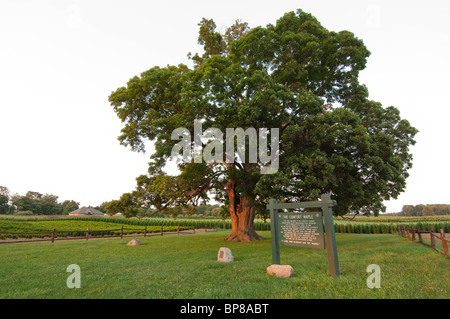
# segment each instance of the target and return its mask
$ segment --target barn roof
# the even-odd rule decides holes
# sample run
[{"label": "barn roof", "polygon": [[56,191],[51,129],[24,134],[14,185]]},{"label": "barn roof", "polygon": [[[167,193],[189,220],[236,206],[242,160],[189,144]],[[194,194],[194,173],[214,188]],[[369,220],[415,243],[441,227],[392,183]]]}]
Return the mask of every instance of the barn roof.
[{"label": "barn roof", "polygon": [[69,213],[70,216],[90,216],[92,215],[101,216],[105,215],[102,212],[91,207],[83,207]]}]

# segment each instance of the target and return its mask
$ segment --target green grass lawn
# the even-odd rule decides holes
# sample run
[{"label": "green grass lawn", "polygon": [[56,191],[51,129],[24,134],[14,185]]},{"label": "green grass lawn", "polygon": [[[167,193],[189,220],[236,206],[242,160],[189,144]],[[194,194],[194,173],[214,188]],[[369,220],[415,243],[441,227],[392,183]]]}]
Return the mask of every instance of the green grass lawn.
[{"label": "green grass lawn", "polygon": [[[145,244],[141,246],[126,246],[130,238],[98,239],[54,242],[0,244],[0,299],[28,298],[98,298],[120,299],[124,298],[193,299],[218,298],[222,299],[239,298],[255,299],[326,298],[367,298],[430,299],[449,298],[450,259],[427,247],[395,235],[336,234],[341,275],[337,278],[328,276],[326,251],[288,246],[281,246],[281,263],[291,265],[295,271],[292,278],[278,278],[267,275],[266,268],[271,265],[271,251],[270,232],[259,232],[266,240],[249,243],[224,242],[227,232],[163,236],[138,237]],[[378,264],[381,269],[381,288],[368,289],[366,280],[370,274],[366,270],[369,264]],[[72,264],[80,265],[81,272],[81,288],[67,288],[66,281],[71,274],[65,270]],[[234,263],[217,263],[217,254],[220,247],[230,247],[234,257]]]}]

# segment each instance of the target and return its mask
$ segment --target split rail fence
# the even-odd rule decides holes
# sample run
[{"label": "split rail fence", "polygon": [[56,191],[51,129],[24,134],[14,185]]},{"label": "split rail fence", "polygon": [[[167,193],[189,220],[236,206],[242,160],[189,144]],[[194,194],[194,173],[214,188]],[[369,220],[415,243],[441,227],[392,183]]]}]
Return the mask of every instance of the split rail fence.
[{"label": "split rail fence", "polygon": [[[116,229],[98,230],[90,230],[89,227],[85,230],[56,230],[54,227],[52,231],[38,232],[14,232],[0,231],[0,236],[3,234],[13,236],[5,236],[8,237],[13,237],[18,240],[0,240],[0,243],[25,242],[46,241],[51,241],[53,244],[57,238],[64,240],[72,240],[83,239],[87,240],[92,237],[99,238],[99,234],[103,233],[107,233],[107,235],[103,234],[102,237],[109,238],[119,237],[122,239],[125,235],[125,237],[142,235],[142,237],[159,235],[163,236],[164,233],[168,234],[168,233],[172,234],[189,233],[195,234],[196,230],[206,232],[209,230],[205,224],[205,228],[185,227],[177,226],[177,230],[164,231],[163,227],[162,225],[159,232],[147,232],[147,226],[143,228],[124,228],[122,224],[121,228]],[[44,236],[40,238],[28,238],[33,235]],[[139,233],[124,233],[124,231],[139,231]],[[69,237],[70,234],[83,234],[82,236],[78,235]],[[58,234],[66,234],[68,235],[58,237]],[[214,229],[208,231],[218,231],[217,227]],[[110,233],[121,231],[117,234],[112,234]],[[48,237],[44,235],[48,233]]]},{"label": "split rail fence", "polygon": [[[448,249],[448,242],[450,242],[450,239],[447,239],[445,234],[444,229],[440,229],[439,235],[435,233],[433,226],[430,226],[428,231],[406,226],[401,225],[397,224],[398,234],[403,237],[422,244],[432,248],[450,258],[450,255]],[[424,234],[429,235],[430,239],[430,243],[425,242],[423,237]],[[436,246],[436,241],[441,241],[442,245],[442,250]]]}]

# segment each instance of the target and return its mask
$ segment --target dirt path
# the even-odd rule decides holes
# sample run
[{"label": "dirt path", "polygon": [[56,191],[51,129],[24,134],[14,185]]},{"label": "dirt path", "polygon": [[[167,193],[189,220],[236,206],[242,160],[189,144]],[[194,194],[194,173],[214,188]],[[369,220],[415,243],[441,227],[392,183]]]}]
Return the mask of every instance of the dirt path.
[{"label": "dirt path", "polygon": [[[422,238],[429,239],[430,239],[430,234],[428,233],[421,233]],[[446,233],[445,236],[445,238],[450,240],[450,233]],[[440,238],[440,233],[434,233],[434,234],[439,237],[437,239],[435,236],[435,240],[439,240]],[[417,234],[416,237],[418,237]]]},{"label": "dirt path", "polygon": [[[211,229],[199,228],[201,229],[196,229],[180,230],[178,233],[177,231],[163,232],[163,235],[159,232],[147,233],[146,236],[163,236],[170,235],[187,234],[194,234],[206,232],[216,232],[216,229]],[[0,239],[0,244],[12,243],[47,242],[51,242],[51,238],[39,238],[36,237],[32,238],[28,238],[6,239]],[[79,236],[75,237],[56,237],[54,241],[81,240],[86,240],[86,236]],[[110,238],[120,238],[120,235],[105,235],[103,236],[89,236],[87,240],[92,240]],[[122,238],[137,237],[144,237],[143,233],[136,233],[132,234],[124,234]]]}]

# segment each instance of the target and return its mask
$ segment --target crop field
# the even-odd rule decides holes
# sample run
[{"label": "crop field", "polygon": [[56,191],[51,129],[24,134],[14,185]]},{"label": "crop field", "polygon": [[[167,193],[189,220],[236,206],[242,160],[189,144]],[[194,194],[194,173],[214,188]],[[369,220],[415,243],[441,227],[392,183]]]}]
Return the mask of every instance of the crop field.
[{"label": "crop field", "polygon": [[[213,219],[183,218],[174,219],[170,218],[151,218],[95,217],[52,217],[47,216],[19,217],[2,215],[0,219],[0,244],[4,239],[14,240],[18,239],[33,240],[50,240],[52,230],[57,229],[56,238],[81,238],[86,236],[86,231],[89,227],[89,237],[112,236],[118,236],[122,232],[124,236],[144,233],[144,227],[147,234],[160,232],[162,227],[165,232],[196,228],[210,228],[224,230],[231,230],[231,224],[229,220]],[[428,231],[432,226],[436,234],[442,229],[449,237],[450,229],[450,216],[431,216],[429,217],[359,217],[352,219],[335,218],[334,224],[335,232],[343,234],[398,234],[396,223],[406,226]],[[255,230],[260,231],[270,231],[270,221],[255,220]],[[435,243],[436,249],[444,250],[442,242],[438,239]],[[429,236],[423,235],[424,243],[431,244]],[[15,234],[17,233],[31,233],[29,234]],[[123,231],[119,230],[123,226]]]},{"label": "crop field", "polygon": [[[34,231],[51,231],[54,227],[58,230],[77,230],[84,231],[88,227],[92,230],[118,229],[122,225],[129,225],[128,228],[142,228],[142,233],[144,227],[147,226],[147,232],[160,231],[160,227],[164,225],[164,231],[176,230],[178,226],[183,227],[208,228],[231,229],[231,220],[213,219],[185,218],[150,218],[96,217],[62,217],[58,218],[46,216],[32,217],[18,217],[4,215],[0,217],[0,230],[5,231],[29,232]],[[335,218],[334,224],[336,233],[377,234],[397,234],[396,223],[417,228],[427,231],[431,225],[437,233],[442,228],[446,233],[450,233],[450,216],[444,216],[416,217],[359,217],[352,219]],[[264,221],[260,219],[256,219],[254,224],[257,231],[270,231],[270,219]],[[3,237],[0,233],[0,239]]]},{"label": "crop field", "polygon": [[[22,238],[38,238],[49,237],[54,227],[58,231],[65,231],[65,233],[58,233],[58,237],[71,237],[84,236],[88,227],[92,236],[95,236],[96,232],[102,230],[103,232],[97,234],[102,235],[116,235],[120,234],[120,224],[111,222],[91,220],[69,219],[41,220],[7,219],[0,219],[0,239],[10,238],[14,239],[19,237]],[[127,225],[130,229],[125,228],[122,233],[125,235],[135,233],[144,233],[144,226],[135,225],[133,226]],[[146,233],[161,232],[161,226],[147,226]],[[179,228],[176,226],[163,226],[163,232],[175,231]],[[31,234],[10,234],[12,233],[33,233]],[[182,230],[186,227],[179,227]]]}]

